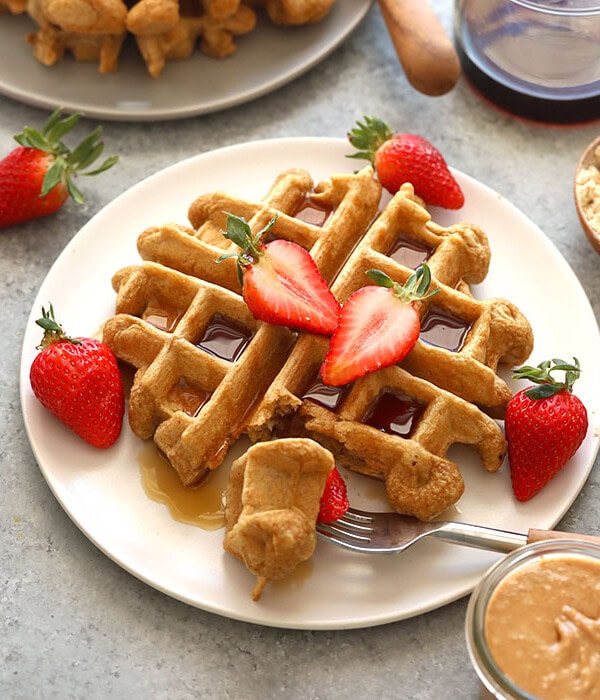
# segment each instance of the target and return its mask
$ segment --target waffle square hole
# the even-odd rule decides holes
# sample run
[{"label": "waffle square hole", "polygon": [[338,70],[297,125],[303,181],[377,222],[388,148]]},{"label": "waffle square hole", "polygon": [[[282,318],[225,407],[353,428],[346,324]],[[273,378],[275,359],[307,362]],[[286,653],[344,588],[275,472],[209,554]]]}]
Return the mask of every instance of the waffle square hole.
[{"label": "waffle square hole", "polygon": [[403,394],[389,390],[385,390],[380,394],[372,405],[367,410],[362,422],[383,432],[405,438],[411,437],[426,407],[425,403]]},{"label": "waffle square hole", "polygon": [[303,400],[310,400],[327,409],[333,411],[337,411],[350,391],[351,384],[340,386],[332,386],[324,384],[317,372],[300,398]]},{"label": "waffle square hole", "polygon": [[185,313],[187,308],[182,308],[164,298],[157,295],[152,295],[149,298],[144,311],[141,316],[141,318],[158,329],[167,332],[171,333],[175,328]]},{"label": "waffle square hole", "polygon": [[211,393],[201,388],[183,376],[178,382],[171,387],[166,396],[167,403],[170,409],[174,412],[180,410],[192,417],[197,416],[202,408],[210,398]]},{"label": "waffle square hole", "polygon": [[196,343],[197,347],[212,355],[228,361],[234,362],[241,356],[253,336],[252,332],[236,321],[222,314],[216,313],[210,318],[202,336]]},{"label": "waffle square hole", "polygon": [[458,352],[463,346],[467,334],[471,326],[470,323],[440,307],[435,305],[430,305],[426,312],[421,320],[421,324],[420,339],[432,345],[443,348],[453,352]]},{"label": "waffle square hole", "polygon": [[388,253],[388,257],[403,266],[411,269],[415,269],[428,260],[434,252],[434,248],[422,242],[401,234],[396,239]]},{"label": "waffle square hole", "polygon": [[328,219],[329,219],[333,212],[331,207],[321,205],[309,197],[307,197],[299,206],[294,213],[293,217],[311,225],[319,227],[324,226]]}]

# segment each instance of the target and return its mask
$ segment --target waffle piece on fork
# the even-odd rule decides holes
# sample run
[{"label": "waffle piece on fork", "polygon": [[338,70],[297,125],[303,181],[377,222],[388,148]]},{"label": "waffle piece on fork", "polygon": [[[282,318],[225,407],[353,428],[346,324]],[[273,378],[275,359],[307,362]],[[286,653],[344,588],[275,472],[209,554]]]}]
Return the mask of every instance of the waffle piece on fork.
[{"label": "waffle piece on fork", "polygon": [[142,439],[152,438],[176,470],[184,486],[198,485],[207,473],[220,465],[230,446],[244,431],[247,418],[255,402],[266,390],[286,358],[295,335],[287,329],[256,321],[240,296],[216,285],[187,276],[157,264],[147,262],[120,270],[113,276],[113,286],[117,292],[116,314],[104,324],[103,339],[119,359],[137,368],[127,410],[132,431]]},{"label": "waffle piece on fork", "polygon": [[258,600],[267,581],[286,578],[298,564],[310,558],[316,546],[316,534],[315,525],[326,480],[334,465],[332,454],[313,441],[300,438],[278,440],[254,445],[232,465],[226,497],[226,534],[223,545],[226,550],[241,560],[258,579],[253,592],[253,599]]}]

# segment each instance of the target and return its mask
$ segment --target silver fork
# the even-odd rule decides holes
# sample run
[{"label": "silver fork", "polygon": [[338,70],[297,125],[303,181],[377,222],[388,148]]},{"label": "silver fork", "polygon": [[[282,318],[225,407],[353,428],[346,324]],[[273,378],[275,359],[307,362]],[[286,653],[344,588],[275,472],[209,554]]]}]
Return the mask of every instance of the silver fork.
[{"label": "silver fork", "polygon": [[454,544],[505,553],[512,551],[531,542],[550,539],[576,538],[594,542],[600,545],[600,537],[551,530],[529,529],[527,533],[512,532],[483,526],[452,521],[435,521],[423,522],[414,517],[401,515],[393,512],[369,512],[350,508],[342,518],[329,523],[317,523],[317,531],[322,537],[348,549],[361,552],[388,553],[401,552],[428,535]]}]

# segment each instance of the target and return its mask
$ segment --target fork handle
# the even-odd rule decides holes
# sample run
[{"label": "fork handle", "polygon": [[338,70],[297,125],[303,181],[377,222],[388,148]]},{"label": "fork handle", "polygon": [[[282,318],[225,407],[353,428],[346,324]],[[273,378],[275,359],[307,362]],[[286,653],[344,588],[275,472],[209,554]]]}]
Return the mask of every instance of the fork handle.
[{"label": "fork handle", "polygon": [[531,529],[525,534],[507,531],[454,521],[442,523],[439,528],[433,530],[429,533],[435,537],[451,543],[503,553],[507,553],[527,544],[539,541],[555,539],[576,539],[597,544],[600,544],[600,536],[578,534],[553,530]]},{"label": "fork handle", "polygon": [[507,531],[454,521],[442,523],[437,529],[432,530],[429,534],[439,539],[460,545],[504,553],[508,553],[528,543],[527,535],[520,533]]},{"label": "fork handle", "polygon": [[547,540],[564,539],[575,539],[594,544],[600,545],[600,536],[580,534],[554,530],[530,529],[527,536],[527,542],[530,543]]}]

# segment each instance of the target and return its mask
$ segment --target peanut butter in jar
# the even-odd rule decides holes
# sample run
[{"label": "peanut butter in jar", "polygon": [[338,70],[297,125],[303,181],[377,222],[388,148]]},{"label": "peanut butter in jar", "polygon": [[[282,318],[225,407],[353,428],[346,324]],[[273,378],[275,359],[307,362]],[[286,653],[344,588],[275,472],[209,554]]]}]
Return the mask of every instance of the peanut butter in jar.
[{"label": "peanut butter in jar", "polygon": [[543,700],[600,699],[600,545],[574,540],[540,542],[524,547],[508,556],[491,569],[472,595],[467,615],[467,637],[470,656],[482,683],[482,697],[507,700],[536,699]]}]

